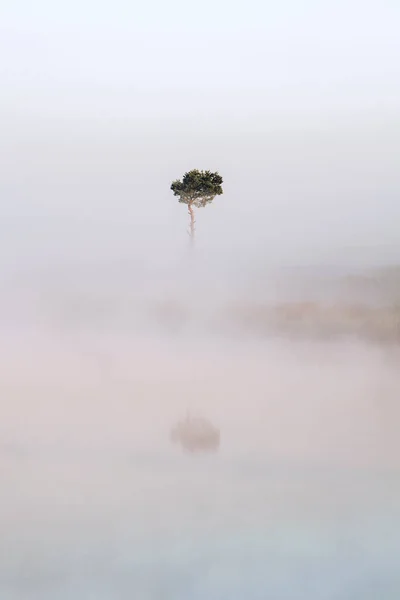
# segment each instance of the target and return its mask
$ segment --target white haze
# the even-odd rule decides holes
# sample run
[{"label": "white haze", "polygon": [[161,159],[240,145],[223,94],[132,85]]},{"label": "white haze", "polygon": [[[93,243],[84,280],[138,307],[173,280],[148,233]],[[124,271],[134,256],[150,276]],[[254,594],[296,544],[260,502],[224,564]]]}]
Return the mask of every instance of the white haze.
[{"label": "white haze", "polygon": [[[310,268],[279,268],[242,240],[229,259],[208,237],[213,215],[223,223],[234,211],[228,194],[198,218],[198,248],[191,248],[186,237],[184,207],[164,220],[165,204],[176,202],[168,193],[153,198],[155,222],[160,219],[156,233],[149,228],[146,242],[146,218],[138,226],[132,210],[113,212],[107,206],[103,187],[103,207],[114,219],[82,217],[75,197],[76,218],[57,220],[46,206],[46,231],[27,228],[11,241],[30,245],[35,252],[18,254],[17,268],[4,259],[2,305],[0,461],[1,494],[0,593],[7,600],[117,598],[264,598],[264,593],[275,598],[375,598],[377,593],[395,599],[399,591],[398,570],[400,512],[399,445],[398,437],[400,384],[397,346],[358,335],[330,337],[310,335],[266,330],[261,307],[291,302],[322,302],[340,307],[349,303],[390,306],[398,300],[396,284],[385,289],[347,289],[342,276],[363,273],[360,265]],[[221,428],[221,451],[211,456],[187,456],[169,442],[170,427],[189,410],[204,415]],[[173,237],[168,228],[176,233],[175,247],[161,240]],[[242,309],[251,321],[241,320]],[[172,215],[183,230],[178,233]]]},{"label": "white haze", "polygon": [[[399,301],[399,149],[398,7],[394,2],[278,3],[155,4],[70,2],[62,6],[49,0],[5,2],[0,19],[0,82],[0,199],[2,252],[0,258],[0,600],[243,600],[398,600],[400,593]],[[224,195],[196,213],[197,243],[191,249],[187,233],[188,215],[169,190],[170,182],[190,168],[218,169],[224,178]],[[170,444],[170,429],[188,410],[204,415],[221,429],[221,448],[215,455],[188,456]]]}]

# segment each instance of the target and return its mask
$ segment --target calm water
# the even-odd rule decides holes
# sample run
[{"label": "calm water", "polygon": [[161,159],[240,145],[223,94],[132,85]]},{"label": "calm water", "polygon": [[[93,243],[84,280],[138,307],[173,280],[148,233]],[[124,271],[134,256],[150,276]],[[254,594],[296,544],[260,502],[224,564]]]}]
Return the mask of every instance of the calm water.
[{"label": "calm water", "polygon": [[[61,334],[47,335],[35,329],[20,335],[10,331],[2,348],[0,451],[1,510],[0,515],[0,597],[6,600],[223,599],[276,599],[339,600],[398,599],[400,595],[400,460],[398,436],[400,384],[396,356],[377,348],[341,342],[326,344],[209,340],[136,339],[126,336]],[[169,428],[189,408],[203,413],[221,427],[222,445],[218,455],[188,456],[169,444]]]}]

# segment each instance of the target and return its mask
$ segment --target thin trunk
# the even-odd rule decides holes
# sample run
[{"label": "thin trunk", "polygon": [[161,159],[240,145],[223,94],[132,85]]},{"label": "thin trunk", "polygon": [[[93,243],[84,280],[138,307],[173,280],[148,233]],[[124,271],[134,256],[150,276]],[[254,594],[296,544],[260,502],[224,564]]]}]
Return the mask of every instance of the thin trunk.
[{"label": "thin trunk", "polygon": [[191,242],[194,243],[195,235],[195,225],[194,210],[192,204],[188,204],[188,210],[190,217],[190,233]]}]

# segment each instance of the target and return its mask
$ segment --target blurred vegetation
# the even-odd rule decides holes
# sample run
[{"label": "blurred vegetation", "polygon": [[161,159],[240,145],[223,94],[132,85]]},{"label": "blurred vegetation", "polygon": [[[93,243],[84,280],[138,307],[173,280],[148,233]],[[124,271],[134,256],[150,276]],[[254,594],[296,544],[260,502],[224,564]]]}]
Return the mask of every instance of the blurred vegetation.
[{"label": "blurred vegetation", "polygon": [[316,338],[355,337],[371,341],[385,343],[389,342],[400,343],[400,303],[389,306],[374,307],[361,304],[351,304],[341,303],[329,305],[314,303],[297,303],[282,303],[277,305],[239,306],[233,307],[230,311],[230,317],[239,327],[247,332],[259,335],[277,335]]}]

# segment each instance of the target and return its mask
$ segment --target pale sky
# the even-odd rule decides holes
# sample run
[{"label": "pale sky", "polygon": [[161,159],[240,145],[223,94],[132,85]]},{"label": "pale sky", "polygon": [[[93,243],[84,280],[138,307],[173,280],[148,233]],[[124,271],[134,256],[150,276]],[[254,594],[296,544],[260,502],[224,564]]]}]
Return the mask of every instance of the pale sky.
[{"label": "pale sky", "polygon": [[398,30],[400,11],[397,1],[340,0],[333,2],[285,0],[281,2],[258,1],[240,2],[222,0],[193,3],[174,0],[139,3],[120,0],[111,3],[88,0],[57,3],[47,0],[3,0],[0,25],[2,101],[8,109],[17,102],[19,110],[28,110],[24,103],[29,99],[30,111],[70,112],[84,115],[103,110],[108,115],[128,116],[140,111],[142,116],[152,118],[154,110],[167,116],[183,114],[193,116],[199,111],[210,110],[218,115],[225,109],[229,115],[248,119],[250,111],[256,118],[267,111],[295,115],[303,112],[344,111],[396,111],[400,101],[399,55],[400,45]]},{"label": "pale sky", "polygon": [[169,194],[169,182],[191,167],[219,169],[225,180],[225,195],[198,216],[198,244],[205,250],[226,255],[234,249],[289,261],[315,259],[316,253],[331,260],[346,254],[350,245],[387,258],[400,260],[399,224],[400,76],[400,5],[397,1],[339,0],[330,3],[315,0],[186,2],[174,0],[149,2],[76,0],[60,3],[49,0],[3,0],[0,10],[0,122],[3,132],[0,151],[4,167],[0,182],[4,234],[21,257],[39,253],[58,256],[55,247],[63,244],[64,255],[72,250],[69,240],[74,237],[76,253],[87,252],[87,244],[105,254],[132,253],[138,240],[164,255],[166,247],[178,249],[186,244],[186,213]]}]

